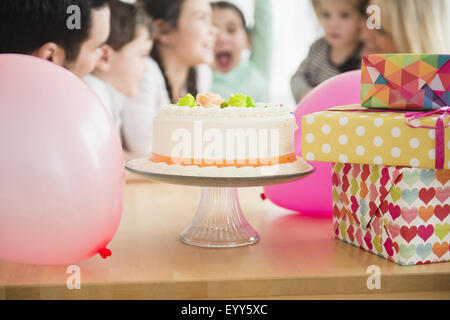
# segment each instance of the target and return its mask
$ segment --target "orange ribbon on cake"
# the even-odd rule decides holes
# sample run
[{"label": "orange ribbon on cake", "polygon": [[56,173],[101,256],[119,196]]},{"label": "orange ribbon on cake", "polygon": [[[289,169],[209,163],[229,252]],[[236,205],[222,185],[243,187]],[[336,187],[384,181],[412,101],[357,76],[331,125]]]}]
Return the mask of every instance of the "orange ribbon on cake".
[{"label": "orange ribbon on cake", "polygon": [[153,153],[151,158],[149,160],[156,163],[165,163],[169,165],[180,165],[189,166],[191,165],[201,167],[216,167],[220,168],[227,167],[257,167],[273,165],[290,163],[296,161],[297,158],[295,153],[277,157],[256,159],[244,159],[240,160],[220,159],[199,159],[179,158],[164,156],[157,154]]}]

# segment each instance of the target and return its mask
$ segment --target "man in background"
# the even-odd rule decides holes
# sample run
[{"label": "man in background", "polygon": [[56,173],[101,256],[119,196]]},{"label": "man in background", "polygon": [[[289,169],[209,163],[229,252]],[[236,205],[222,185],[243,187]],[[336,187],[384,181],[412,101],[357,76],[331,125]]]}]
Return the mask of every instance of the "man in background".
[{"label": "man in background", "polygon": [[[55,63],[69,70],[81,78],[93,71],[101,55],[101,47],[107,41],[110,30],[110,15],[109,0],[0,0],[0,53],[11,53],[32,55]],[[79,21],[79,26],[70,23],[70,18]]]}]

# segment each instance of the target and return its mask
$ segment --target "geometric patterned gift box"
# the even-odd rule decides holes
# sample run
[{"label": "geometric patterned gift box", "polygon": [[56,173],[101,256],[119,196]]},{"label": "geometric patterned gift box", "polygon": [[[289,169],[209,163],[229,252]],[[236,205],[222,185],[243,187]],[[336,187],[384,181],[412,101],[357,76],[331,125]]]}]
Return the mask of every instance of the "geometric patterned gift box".
[{"label": "geometric patterned gift box", "polygon": [[362,74],[361,105],[365,107],[410,110],[415,110],[419,111],[437,109],[450,105],[450,55],[426,54],[375,54],[364,56],[362,60]]},{"label": "geometric patterned gift box", "polygon": [[335,163],[333,167],[333,220],[336,237],[348,243],[402,265],[411,265],[450,261],[450,170],[421,169],[417,168]]}]

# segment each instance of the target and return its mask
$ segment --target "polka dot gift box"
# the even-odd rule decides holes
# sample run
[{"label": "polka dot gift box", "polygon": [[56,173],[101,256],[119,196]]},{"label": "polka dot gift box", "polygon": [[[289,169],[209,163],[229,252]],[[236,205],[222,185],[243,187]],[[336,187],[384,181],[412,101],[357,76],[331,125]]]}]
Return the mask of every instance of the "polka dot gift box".
[{"label": "polka dot gift box", "polygon": [[302,118],[302,142],[303,156],[306,160],[313,161],[372,164],[394,166],[407,166],[425,168],[437,168],[450,169],[450,116],[442,120],[442,130],[438,130],[438,120],[442,115],[435,110],[436,114],[428,115],[424,112],[413,113],[416,117],[418,113],[424,116],[416,118],[407,112],[387,110],[383,111],[364,108],[359,105],[351,105],[339,107],[308,115]]},{"label": "polka dot gift box", "polygon": [[311,161],[334,162],[332,179],[333,187],[333,218],[335,234],[339,239],[402,265],[411,265],[446,261],[450,261],[450,169],[450,137],[449,120],[450,110],[442,109],[430,112],[418,112],[410,113],[405,111],[368,109],[357,105],[339,107],[308,115],[302,118],[302,147],[303,157]]}]

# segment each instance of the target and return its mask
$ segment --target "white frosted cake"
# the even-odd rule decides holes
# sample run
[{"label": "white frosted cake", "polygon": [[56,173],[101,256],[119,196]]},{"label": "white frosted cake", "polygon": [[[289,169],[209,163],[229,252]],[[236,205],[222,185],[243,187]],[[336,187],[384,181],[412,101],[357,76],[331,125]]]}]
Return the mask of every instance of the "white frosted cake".
[{"label": "white frosted cake", "polygon": [[310,166],[295,155],[294,146],[294,134],[296,127],[296,120],[292,113],[286,108],[280,105],[274,105],[254,104],[250,97],[237,94],[225,101],[215,94],[201,94],[195,99],[191,94],[180,100],[178,104],[162,107],[154,121],[152,155],[147,161],[145,169],[157,173],[172,174],[189,176],[228,177],[252,177],[266,175],[280,175],[293,174],[307,170]]}]

